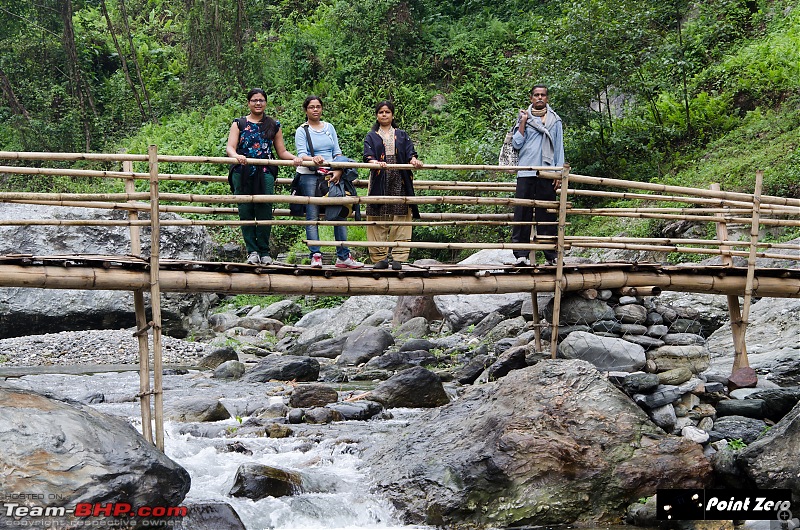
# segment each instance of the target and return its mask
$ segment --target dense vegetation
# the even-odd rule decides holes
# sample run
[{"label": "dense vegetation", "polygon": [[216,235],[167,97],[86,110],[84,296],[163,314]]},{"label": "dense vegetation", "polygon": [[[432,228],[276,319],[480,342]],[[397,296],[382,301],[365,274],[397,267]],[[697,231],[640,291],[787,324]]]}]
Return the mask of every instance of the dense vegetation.
[{"label": "dense vegetation", "polygon": [[[427,0],[69,0],[0,0],[0,150],[146,152],[147,144],[157,143],[161,153],[222,156],[230,119],[245,112],[244,93],[258,85],[269,91],[268,111],[283,123],[289,149],[293,148],[293,130],[303,119],[300,103],[311,92],[326,99],[325,118],[336,125],[345,154],[359,159],[363,137],[374,119],[373,103],[388,98],[396,101],[400,124],[411,132],[423,160],[438,163],[494,163],[504,133],[534,82],[549,84],[552,104],[566,122],[567,159],[579,174],[707,187],[714,180],[729,190],[751,191],[756,169],[765,169],[765,193],[800,196],[800,11],[793,0],[715,0],[707,2],[636,0],[461,0],[450,2]],[[3,189],[76,189],[72,179],[0,177]],[[185,168],[173,164],[168,170],[219,174],[223,167]],[[417,234],[431,240],[453,238],[443,230]],[[195,185],[193,192],[225,191],[217,185]]]}]

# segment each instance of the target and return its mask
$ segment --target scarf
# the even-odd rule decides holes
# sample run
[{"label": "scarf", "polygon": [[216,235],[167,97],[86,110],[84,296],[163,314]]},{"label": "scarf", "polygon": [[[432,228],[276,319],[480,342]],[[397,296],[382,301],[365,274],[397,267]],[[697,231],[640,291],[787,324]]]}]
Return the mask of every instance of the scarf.
[{"label": "scarf", "polygon": [[[534,110],[531,104],[528,108],[528,118],[525,125],[528,125],[544,136],[545,140],[542,144],[542,160],[544,165],[553,165],[554,157],[554,147],[552,138],[549,129],[553,127],[556,122],[560,120],[558,116],[549,105],[541,111]],[[534,116],[544,117],[545,126],[539,120],[534,120]]]}]

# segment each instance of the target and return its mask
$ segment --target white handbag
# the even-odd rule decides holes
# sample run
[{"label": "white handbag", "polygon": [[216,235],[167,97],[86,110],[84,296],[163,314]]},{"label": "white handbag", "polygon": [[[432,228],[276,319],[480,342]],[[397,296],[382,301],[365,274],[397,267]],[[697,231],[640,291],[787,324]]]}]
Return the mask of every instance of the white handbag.
[{"label": "white handbag", "polygon": [[512,127],[505,136],[498,158],[498,165],[503,166],[517,166],[519,159],[519,151],[513,147],[512,143],[514,127]]}]

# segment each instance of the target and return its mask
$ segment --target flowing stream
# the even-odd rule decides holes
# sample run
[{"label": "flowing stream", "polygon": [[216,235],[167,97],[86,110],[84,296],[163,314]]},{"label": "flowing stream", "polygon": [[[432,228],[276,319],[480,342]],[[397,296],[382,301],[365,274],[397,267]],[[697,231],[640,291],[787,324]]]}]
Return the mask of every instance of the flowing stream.
[{"label": "flowing stream", "polygon": [[[165,448],[167,455],[189,471],[192,483],[186,502],[214,501],[231,504],[249,530],[348,530],[429,528],[404,525],[398,521],[388,500],[372,492],[367,472],[359,458],[355,443],[347,438],[350,432],[364,441],[410,421],[419,411],[393,409],[394,419],[365,422],[342,422],[326,426],[300,426],[303,435],[279,439],[260,437],[198,437],[186,433],[188,424],[167,422],[165,426]],[[131,399],[138,391],[138,372],[111,372],[91,374],[51,374],[29,375],[8,380],[13,385],[78,400],[102,396],[103,402],[90,405],[101,411],[130,419],[134,426],[141,429],[139,404]],[[300,474],[302,482],[302,493],[288,497],[268,498],[257,501],[229,496],[238,466],[248,463],[268,465]],[[165,400],[178,395],[196,395],[210,391],[190,375],[164,376]],[[237,430],[240,420],[234,418],[202,426],[212,429]],[[226,383],[229,399],[249,399],[246,391],[232,383]],[[237,441],[253,453],[225,452],[225,447]],[[217,392],[222,389],[219,383],[209,383]]]}]

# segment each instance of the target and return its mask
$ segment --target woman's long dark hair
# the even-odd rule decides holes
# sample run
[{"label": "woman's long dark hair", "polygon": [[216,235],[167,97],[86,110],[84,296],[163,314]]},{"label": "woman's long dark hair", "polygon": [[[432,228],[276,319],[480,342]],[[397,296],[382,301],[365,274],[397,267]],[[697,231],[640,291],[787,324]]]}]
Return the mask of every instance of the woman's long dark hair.
[{"label": "woman's long dark hair", "polygon": [[[378,103],[375,108],[375,114],[377,115],[381,108],[385,106],[391,111],[393,116],[392,119],[391,126],[395,128],[400,128],[395,119],[395,106],[391,101],[385,100]],[[377,119],[371,129],[374,133],[379,129],[380,125]]]},{"label": "woman's long dark hair", "polygon": [[[259,130],[263,138],[266,138],[272,140],[277,133],[278,127],[276,120],[266,114],[266,107],[263,116],[259,123]],[[265,91],[261,88],[253,88],[248,92],[247,97],[248,103],[254,95],[259,94],[263,96],[266,101],[267,97]]]}]

